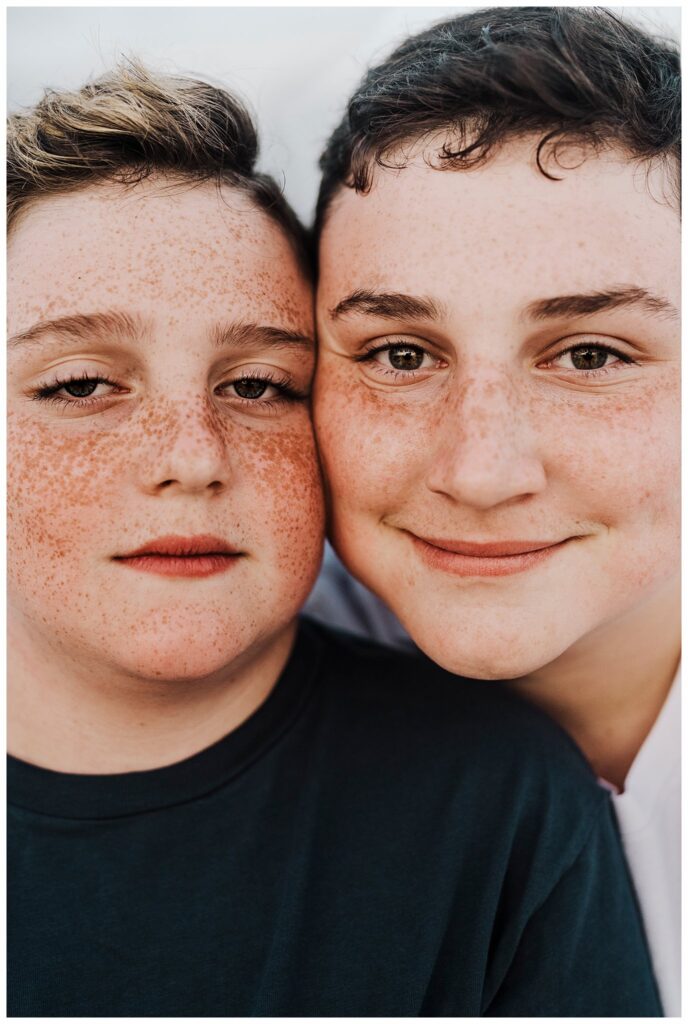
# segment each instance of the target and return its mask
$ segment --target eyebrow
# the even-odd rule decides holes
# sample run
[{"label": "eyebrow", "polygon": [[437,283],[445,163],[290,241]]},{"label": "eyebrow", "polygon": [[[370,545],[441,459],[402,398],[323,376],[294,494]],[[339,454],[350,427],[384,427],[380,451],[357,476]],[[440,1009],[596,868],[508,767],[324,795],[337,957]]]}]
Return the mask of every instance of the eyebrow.
[{"label": "eyebrow", "polygon": [[79,314],[48,320],[39,321],[27,329],[8,338],[8,345],[12,348],[22,344],[41,341],[48,335],[54,335],[77,338],[84,340],[99,339],[126,336],[138,336],[143,333],[144,324],[141,318],[123,312],[112,311],[93,314]]},{"label": "eyebrow", "polygon": [[541,320],[568,316],[572,317],[589,315],[622,307],[634,306],[652,314],[678,320],[679,313],[675,306],[665,298],[655,295],[643,288],[634,286],[623,286],[595,292],[587,294],[573,294],[537,300],[529,304],[524,310],[526,318]]},{"label": "eyebrow", "polygon": [[[95,314],[81,314],[40,321],[25,330],[10,337],[8,343],[11,348],[24,344],[43,341],[47,336],[54,335],[85,340],[110,340],[123,337],[140,338],[146,331],[147,325],[142,317],[119,311],[109,311]],[[255,343],[277,347],[290,347],[296,345],[313,349],[314,343],[311,338],[298,332],[272,326],[244,322],[236,323],[217,324],[212,330],[212,338],[217,347],[229,345],[246,347]]]},{"label": "eyebrow", "polygon": [[249,347],[257,343],[278,348],[290,348],[297,346],[312,349],[315,345],[314,340],[307,335],[299,332],[273,326],[242,322],[230,322],[214,326],[212,333],[213,341],[217,347],[231,346],[238,347]]},{"label": "eyebrow", "polygon": [[356,290],[338,303],[329,313],[331,319],[336,319],[349,314],[365,314],[393,320],[411,319],[437,321],[447,316],[444,307],[435,300],[424,296],[418,296],[397,292],[386,292],[380,293],[367,290]]}]

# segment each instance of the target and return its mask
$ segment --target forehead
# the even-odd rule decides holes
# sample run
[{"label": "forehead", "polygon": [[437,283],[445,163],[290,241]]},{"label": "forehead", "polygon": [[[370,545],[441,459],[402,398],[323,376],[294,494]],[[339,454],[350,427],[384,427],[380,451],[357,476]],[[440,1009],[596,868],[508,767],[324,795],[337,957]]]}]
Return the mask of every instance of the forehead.
[{"label": "forehead", "polygon": [[311,315],[311,291],[300,271],[290,244],[280,227],[238,190],[223,187],[221,191],[213,184],[172,186],[150,179],[126,190],[114,184],[91,186],[74,193],[40,199],[21,216],[10,236],[8,250],[8,302],[11,322],[20,328],[27,317],[33,320],[107,308],[135,309],[143,315],[155,319],[193,316],[211,320],[246,316],[266,318],[292,330],[306,331]]},{"label": "forehead", "polygon": [[532,141],[509,144],[483,166],[469,171],[436,170],[417,157],[404,169],[376,169],[372,189],[366,196],[345,188],[335,197],[322,234],[320,249],[320,282],[325,302],[362,287],[437,295],[439,291],[492,305],[498,297],[557,294],[590,291],[606,285],[634,283],[679,297],[679,215],[660,197],[666,184],[657,170],[650,174],[620,153],[610,152],[600,156],[569,154],[579,166],[566,170],[552,170],[561,180],[551,181],[537,169]]}]

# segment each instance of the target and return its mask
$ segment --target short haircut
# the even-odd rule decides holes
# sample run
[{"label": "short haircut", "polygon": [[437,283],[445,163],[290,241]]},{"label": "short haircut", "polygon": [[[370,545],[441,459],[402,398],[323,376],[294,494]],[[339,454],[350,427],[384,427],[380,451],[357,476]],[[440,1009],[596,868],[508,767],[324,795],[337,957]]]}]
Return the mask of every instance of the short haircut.
[{"label": "short haircut", "polygon": [[305,231],[274,179],[255,170],[258,153],[258,135],[251,117],[243,104],[226,90],[193,78],[154,73],[135,60],[125,60],[109,73],[76,91],[47,90],[35,107],[12,115],[8,118],[7,213],[8,231],[16,222],[22,211],[41,198],[68,193],[96,183],[110,181],[132,186],[159,171],[172,180],[224,184],[240,190],[280,226],[291,243],[303,272],[312,277],[310,249]]},{"label": "short haircut", "polygon": [[375,167],[404,167],[404,145],[439,139],[430,162],[436,168],[460,169],[484,163],[498,144],[533,132],[540,135],[536,159],[541,172],[551,178],[541,162],[544,147],[551,144],[555,159],[557,142],[574,140],[597,150],[614,143],[642,162],[658,158],[667,162],[672,188],[678,194],[680,175],[680,63],[676,45],[650,36],[606,9],[559,7],[506,7],[483,9],[447,20],[406,40],[385,61],[369,70],[350,100],[342,120],[330,138],[319,164],[323,173],[316,213],[316,235],[323,226],[326,210],[336,191],[344,185],[365,193],[371,186]]}]

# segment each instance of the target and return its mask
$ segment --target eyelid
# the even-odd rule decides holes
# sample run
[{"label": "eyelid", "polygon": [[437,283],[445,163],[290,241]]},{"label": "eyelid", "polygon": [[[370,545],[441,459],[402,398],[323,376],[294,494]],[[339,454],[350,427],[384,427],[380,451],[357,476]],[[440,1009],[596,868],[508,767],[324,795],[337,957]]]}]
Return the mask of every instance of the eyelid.
[{"label": "eyelid", "polygon": [[538,358],[538,362],[543,361],[549,361],[558,356],[576,349],[585,348],[596,348],[611,352],[620,358],[630,361],[634,361],[633,356],[627,351],[623,340],[607,335],[579,333],[573,336],[569,335],[558,339],[547,345],[542,353]]},{"label": "eyelid", "polygon": [[63,374],[55,373],[52,378],[40,381],[30,388],[30,393],[39,398],[41,393],[46,394],[55,393],[72,384],[83,382],[95,382],[99,385],[104,384],[121,391],[127,390],[124,386],[112,378],[108,374],[84,370],[80,373],[76,372],[68,372]]},{"label": "eyelid", "polygon": [[447,361],[437,354],[433,345],[424,339],[418,339],[413,336],[401,336],[391,335],[383,338],[373,339],[361,353],[353,357],[355,362],[364,362],[369,360],[378,353],[388,351],[397,348],[408,348],[415,349],[428,356],[439,364]]},{"label": "eyelid", "polygon": [[[80,374],[66,374],[61,377],[54,376],[50,382],[40,382],[26,391],[27,397],[46,406],[60,406],[64,411],[71,410],[73,414],[104,411],[109,400],[119,395],[128,393],[129,389],[102,374],[85,371]],[[252,399],[235,394],[217,397],[230,399],[232,405],[261,410],[266,413],[279,407],[304,401],[309,397],[309,391],[300,387],[286,374],[278,378],[275,371],[254,371],[240,373],[215,385],[212,391],[217,394],[222,388],[229,388],[242,381],[259,381],[274,389],[276,394],[266,397],[262,395]],[[71,384],[87,381],[107,385],[111,390],[104,394],[93,394],[81,397],[61,395],[60,391]]]},{"label": "eyelid", "polygon": [[[275,388],[278,393],[278,398],[291,399],[295,400],[309,398],[310,388],[299,385],[290,374],[276,368],[261,368],[245,369],[239,366],[232,376],[223,377],[218,383],[213,386],[213,392],[231,387],[242,381],[259,381]],[[232,396],[238,400],[256,404],[260,399],[241,399],[241,396]]]},{"label": "eyelid", "polygon": [[[622,363],[628,365],[637,365],[637,361],[627,354],[614,347],[613,345],[599,342],[577,342],[566,347],[539,361],[538,365],[552,365],[557,360],[564,356],[576,351],[583,349],[597,349],[607,353],[615,357]],[[582,373],[587,371],[578,370],[577,373]],[[591,372],[601,372],[599,371],[588,371]]]}]

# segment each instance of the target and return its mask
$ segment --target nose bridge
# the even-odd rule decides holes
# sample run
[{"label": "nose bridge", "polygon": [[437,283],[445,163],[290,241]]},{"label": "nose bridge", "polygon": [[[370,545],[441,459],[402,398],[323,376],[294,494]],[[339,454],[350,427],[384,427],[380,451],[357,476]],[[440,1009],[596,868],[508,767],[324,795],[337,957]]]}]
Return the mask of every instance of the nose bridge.
[{"label": "nose bridge", "polygon": [[175,483],[183,489],[196,490],[222,483],[227,474],[226,457],[226,425],[213,407],[208,395],[199,391],[196,395],[188,392],[181,398],[166,398],[143,417],[142,428],[147,437],[148,457],[142,467],[145,486],[155,488]]},{"label": "nose bridge", "polygon": [[444,414],[444,425],[435,447],[428,477],[429,488],[476,507],[487,508],[505,501],[541,490],[544,484],[544,469],[537,454],[527,410],[519,393],[518,384],[507,370],[497,367],[483,366],[466,373],[457,383],[447,401]]},{"label": "nose bridge", "polygon": [[519,422],[523,420],[523,409],[518,400],[517,389],[512,377],[507,371],[494,368],[486,368],[471,373],[461,380],[453,396],[452,411],[459,436],[470,442],[479,442],[482,448],[494,446],[501,450],[509,443]]},{"label": "nose bridge", "polygon": [[465,472],[470,466],[477,472],[485,472],[488,466],[496,466],[513,459],[517,451],[524,452],[532,441],[527,411],[517,383],[509,371],[498,367],[485,366],[471,371],[458,381],[448,402],[446,413],[445,450],[451,459],[460,459]]},{"label": "nose bridge", "polygon": [[168,443],[172,449],[179,448],[181,452],[194,453],[198,455],[223,446],[226,428],[206,393],[199,392],[198,394],[188,394],[182,399],[170,402],[170,434]]}]

